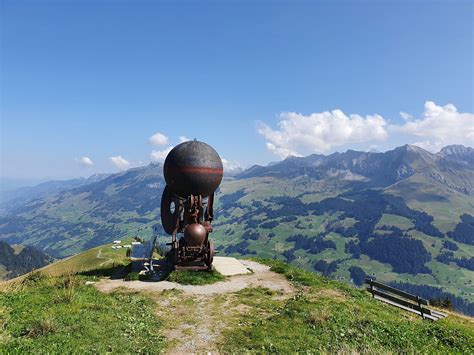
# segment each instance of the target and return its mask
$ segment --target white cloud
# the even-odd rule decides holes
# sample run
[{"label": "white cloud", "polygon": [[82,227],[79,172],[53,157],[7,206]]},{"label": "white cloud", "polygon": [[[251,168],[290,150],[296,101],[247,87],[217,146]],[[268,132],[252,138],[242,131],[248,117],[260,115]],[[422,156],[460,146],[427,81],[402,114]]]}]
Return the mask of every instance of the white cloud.
[{"label": "white cloud", "polygon": [[163,146],[169,144],[169,140],[168,137],[163,134],[159,132],[157,132],[149,138],[149,143],[152,145],[159,146]]},{"label": "white cloud", "polygon": [[284,158],[290,156],[302,156],[301,154],[293,150],[283,147],[278,147],[273,144],[274,143],[266,142],[266,145],[267,149],[276,155],[282,158]]},{"label": "white cloud", "polygon": [[80,163],[79,164],[85,167],[92,167],[94,164],[92,160],[88,157],[86,156],[84,156],[76,160]]},{"label": "white cloud", "polygon": [[241,164],[239,162],[235,161],[228,161],[227,159],[223,158],[222,157],[222,161],[224,169],[225,172],[228,173],[232,174],[233,173],[237,173],[243,170],[243,168]]},{"label": "white cloud", "polygon": [[406,121],[412,120],[413,118],[413,116],[411,114],[401,111],[400,114],[401,117]]},{"label": "white cloud", "polygon": [[440,106],[431,101],[425,102],[425,110],[422,118],[416,119],[412,118],[402,125],[390,127],[395,133],[400,132],[413,136],[418,140],[414,144],[431,151],[436,152],[446,145],[453,144],[460,144],[472,146],[474,142],[474,113],[464,113],[458,112],[457,108],[451,104]]},{"label": "white cloud", "polygon": [[190,139],[185,136],[180,136],[179,139],[180,143],[187,142],[185,141],[189,141],[192,139]]},{"label": "white cloud", "polygon": [[119,155],[118,156],[114,156],[109,158],[110,162],[117,168],[121,170],[125,170],[129,168],[131,164],[130,163],[130,162],[126,160],[126,159]]},{"label": "white cloud", "polygon": [[256,130],[265,138],[267,149],[282,159],[290,155],[299,156],[314,153],[325,153],[350,144],[364,144],[368,147],[373,146],[376,141],[385,141],[385,144],[398,143],[411,143],[431,151],[436,152],[446,145],[457,144],[472,146],[474,142],[474,114],[458,112],[457,108],[451,104],[440,106],[428,100],[425,104],[425,110],[422,118],[416,118],[405,112],[399,112],[404,122],[390,125],[382,116],[376,114],[363,117],[357,114],[347,115],[340,110],[334,110],[330,112],[313,113],[307,116],[292,112],[285,112],[280,115],[277,129],[274,129],[261,122]]},{"label": "white cloud", "polygon": [[169,146],[169,147],[163,150],[153,150],[150,155],[151,159],[154,161],[163,162],[168,154],[173,148],[173,146]]},{"label": "white cloud", "polygon": [[259,124],[258,131],[266,140],[267,149],[282,158],[292,155],[298,156],[303,154],[327,152],[337,147],[353,143],[361,143],[387,139],[388,135],[386,128],[387,124],[386,120],[380,115],[369,115],[365,117],[355,114],[348,116],[338,109],[328,112],[314,113],[307,116],[292,112],[286,112],[281,114],[279,118],[278,129],[275,130],[263,123]]}]

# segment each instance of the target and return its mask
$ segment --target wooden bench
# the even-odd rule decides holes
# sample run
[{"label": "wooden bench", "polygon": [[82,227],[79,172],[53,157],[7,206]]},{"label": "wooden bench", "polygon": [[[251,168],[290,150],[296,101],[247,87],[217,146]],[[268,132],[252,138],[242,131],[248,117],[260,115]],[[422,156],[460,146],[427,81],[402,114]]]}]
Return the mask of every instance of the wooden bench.
[{"label": "wooden bench", "polygon": [[447,317],[447,315],[443,313],[429,309],[429,301],[418,296],[408,293],[378,282],[371,278],[366,278],[366,283],[370,286],[366,289],[372,294],[375,299],[422,316],[424,319],[428,319],[434,321]]}]

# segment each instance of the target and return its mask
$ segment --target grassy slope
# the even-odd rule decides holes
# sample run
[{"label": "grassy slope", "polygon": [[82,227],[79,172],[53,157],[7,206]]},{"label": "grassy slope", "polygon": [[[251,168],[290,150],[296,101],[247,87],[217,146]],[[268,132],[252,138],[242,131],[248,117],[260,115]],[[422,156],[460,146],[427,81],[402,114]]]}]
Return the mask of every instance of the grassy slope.
[{"label": "grassy slope", "polygon": [[162,322],[154,314],[155,305],[149,298],[138,294],[118,292],[103,294],[85,282],[92,277],[79,274],[89,271],[99,274],[111,267],[128,263],[125,249],[111,249],[111,245],[104,245],[49,265],[37,271],[0,285],[0,352],[40,353],[49,352],[61,353],[68,352],[113,352],[117,353],[159,351],[164,347],[165,343],[162,333]]},{"label": "grassy slope", "polygon": [[310,350],[317,351],[371,352],[461,352],[472,353],[474,349],[474,320],[452,314],[446,319],[433,323],[374,300],[364,291],[351,288],[342,283],[329,280],[279,262],[263,261],[272,266],[272,270],[284,274],[298,290],[297,295],[278,307],[273,302],[264,303],[260,302],[257,306],[267,311],[268,317],[261,319],[250,312],[239,320],[240,328],[225,330],[221,347],[226,352],[245,352],[249,351],[287,353]]},{"label": "grassy slope", "polygon": [[434,225],[445,233],[454,229],[456,224],[461,221],[459,216],[465,213],[474,214],[474,196],[465,195],[441,185],[432,183],[426,178],[420,175],[414,175],[393,185],[385,190],[389,193],[403,198],[409,207],[427,212],[430,215],[434,217]]},{"label": "grassy slope", "polygon": [[139,295],[116,292],[111,294],[104,294],[85,284],[84,278],[76,275],[65,275],[57,277],[34,273],[23,280],[8,284],[0,293],[0,353],[79,353],[83,352],[96,353],[114,352],[118,353],[154,351],[159,352],[165,344],[161,334],[161,322],[154,314],[154,304],[147,298]]},{"label": "grassy slope", "polygon": [[[58,261],[47,266],[42,269],[46,274],[56,276],[65,274],[82,272],[114,266],[118,265],[122,265],[127,262],[126,253],[126,248],[118,249],[111,249],[112,244],[107,244],[86,251],[68,258]],[[130,242],[126,239],[123,242],[123,244]]]},{"label": "grassy slope", "polygon": [[[154,294],[119,291],[109,294],[100,293],[93,286],[85,284],[91,277],[68,273],[61,263],[73,264],[77,271],[91,270],[95,267],[108,267],[110,262],[101,266],[102,259],[96,258],[99,247],[62,262],[58,262],[44,269],[0,286],[0,352],[18,351],[23,352],[158,352],[169,344],[164,337],[169,326],[191,330],[202,321],[200,313],[192,311],[196,305],[209,308],[206,321],[210,321],[223,331],[217,340],[219,349],[226,352],[263,351],[277,351],[283,353],[291,351],[306,350],[377,352],[381,351],[474,352],[474,327],[472,318],[451,314],[447,319],[433,323],[373,300],[365,291],[354,289],[340,282],[330,280],[277,261],[261,261],[288,278],[298,292],[289,299],[264,288],[248,288],[235,293],[203,297],[177,294],[169,291]],[[117,255],[114,263],[123,263],[126,259]]]}]

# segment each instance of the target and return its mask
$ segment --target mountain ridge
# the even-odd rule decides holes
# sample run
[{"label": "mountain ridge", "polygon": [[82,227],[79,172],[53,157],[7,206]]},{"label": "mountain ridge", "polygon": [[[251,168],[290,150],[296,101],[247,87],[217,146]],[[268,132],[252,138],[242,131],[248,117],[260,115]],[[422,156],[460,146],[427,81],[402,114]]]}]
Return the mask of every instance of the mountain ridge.
[{"label": "mountain ridge", "polygon": [[[291,178],[302,175],[309,175],[313,178],[321,179],[327,176],[327,172],[332,170],[334,175],[350,172],[373,182],[367,187],[385,187],[418,173],[463,193],[474,194],[474,160],[471,160],[471,155],[474,156],[474,149],[462,146],[446,146],[438,153],[434,154],[416,146],[408,144],[383,153],[365,152],[349,150],[343,153],[338,152],[327,155],[312,154],[306,157],[289,157],[278,163],[270,166],[263,166],[255,165],[241,173],[236,175],[237,179],[267,176]],[[453,168],[462,169],[466,177],[460,180],[453,177],[451,172]]]}]

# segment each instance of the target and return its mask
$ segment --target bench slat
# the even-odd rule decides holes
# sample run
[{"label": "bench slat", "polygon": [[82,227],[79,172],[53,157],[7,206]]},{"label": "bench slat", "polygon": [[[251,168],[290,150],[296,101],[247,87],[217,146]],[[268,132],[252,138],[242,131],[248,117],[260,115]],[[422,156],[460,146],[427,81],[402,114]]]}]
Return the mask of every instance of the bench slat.
[{"label": "bench slat", "polygon": [[397,295],[411,300],[425,305],[429,305],[429,301],[427,300],[411,294],[397,289],[387,285],[378,282],[369,278],[365,280],[367,284],[371,285]]},{"label": "bench slat", "polygon": [[448,316],[446,315],[448,314],[442,313],[438,311],[431,310],[431,313],[432,315],[437,317],[441,319],[441,318],[445,318]]},{"label": "bench slat", "polygon": [[[418,315],[422,315],[421,312],[411,308],[403,306],[404,305],[399,304],[396,302],[391,301],[383,297],[379,296],[374,296],[374,298],[378,300],[396,307],[410,312],[414,313]],[[426,314],[423,314],[424,318],[429,319],[433,321],[440,319],[435,316]]]},{"label": "bench slat", "polygon": [[431,315],[431,311],[427,308],[421,307],[406,300],[399,298],[387,293],[375,289],[371,291],[367,289],[375,295],[382,297],[391,301],[420,312],[422,311],[424,315],[425,314]]}]

